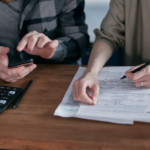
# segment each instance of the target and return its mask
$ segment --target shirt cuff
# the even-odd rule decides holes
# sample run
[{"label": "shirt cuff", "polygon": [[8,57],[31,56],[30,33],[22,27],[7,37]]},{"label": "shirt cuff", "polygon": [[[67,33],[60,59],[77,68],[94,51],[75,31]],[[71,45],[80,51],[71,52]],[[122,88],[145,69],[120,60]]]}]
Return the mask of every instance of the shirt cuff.
[{"label": "shirt cuff", "polygon": [[65,56],[66,58],[67,52],[67,48],[63,43],[61,40],[58,40],[59,43],[58,46],[55,51],[53,57],[52,55],[52,59],[51,57],[50,60],[54,60],[56,62],[60,62],[64,61]]}]

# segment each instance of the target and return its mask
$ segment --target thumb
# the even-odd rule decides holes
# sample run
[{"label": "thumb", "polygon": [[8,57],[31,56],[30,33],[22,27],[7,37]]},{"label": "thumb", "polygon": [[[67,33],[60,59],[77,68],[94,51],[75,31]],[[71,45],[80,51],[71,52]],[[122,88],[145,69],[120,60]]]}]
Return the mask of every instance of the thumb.
[{"label": "thumb", "polygon": [[98,99],[99,93],[99,88],[100,90],[99,85],[95,85],[91,88],[92,92],[92,99],[94,103],[95,104],[96,104]]},{"label": "thumb", "polygon": [[9,48],[7,47],[0,46],[0,55],[7,54],[9,52]]},{"label": "thumb", "polygon": [[56,49],[58,46],[59,42],[56,40],[49,42],[47,46],[47,48],[54,49]]}]

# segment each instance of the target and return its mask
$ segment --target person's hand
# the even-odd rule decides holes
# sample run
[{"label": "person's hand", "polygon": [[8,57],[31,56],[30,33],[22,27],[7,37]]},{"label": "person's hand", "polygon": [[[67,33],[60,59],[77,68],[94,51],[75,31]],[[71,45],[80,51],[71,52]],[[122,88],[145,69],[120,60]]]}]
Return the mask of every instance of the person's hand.
[{"label": "person's hand", "polygon": [[24,77],[36,68],[36,65],[34,64],[30,66],[26,67],[22,66],[17,68],[8,68],[8,58],[7,53],[9,52],[9,48],[0,46],[0,79],[1,79],[7,82],[14,82]]},{"label": "person's hand", "polygon": [[[74,101],[79,101],[81,102],[90,104],[94,105],[98,102],[97,101],[99,94],[99,84],[98,80],[97,75],[94,74],[90,72],[87,73],[77,80],[75,81],[72,87],[73,91],[73,97]],[[92,91],[92,96],[87,92],[87,88],[90,88]]]},{"label": "person's hand", "polygon": [[51,58],[54,54],[55,51],[58,46],[58,41],[56,40],[52,41],[46,36],[42,33],[39,33],[35,31],[33,31],[29,33],[24,36],[23,38],[19,43],[17,47],[17,49],[19,52],[23,50],[24,50],[29,54],[33,55],[37,55],[45,59],[47,59]]},{"label": "person's hand", "polygon": [[148,66],[145,68],[144,68],[138,72],[134,73],[131,73],[131,71],[132,71],[139,67],[143,65],[144,64],[138,66],[134,67],[133,67],[129,70],[125,72],[125,73],[127,77],[130,81],[134,82],[136,87],[142,87],[143,86],[147,88],[150,88],[150,66]]}]

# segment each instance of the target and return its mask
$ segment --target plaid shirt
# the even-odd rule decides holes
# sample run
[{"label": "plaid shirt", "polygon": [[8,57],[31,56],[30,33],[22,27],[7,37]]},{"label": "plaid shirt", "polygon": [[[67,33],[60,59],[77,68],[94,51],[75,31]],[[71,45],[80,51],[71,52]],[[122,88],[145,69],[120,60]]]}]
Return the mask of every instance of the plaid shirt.
[{"label": "plaid shirt", "polygon": [[[84,7],[84,0],[24,0],[23,4],[22,11],[20,18],[19,31],[19,39],[21,40],[24,35],[34,30],[40,33],[44,33],[46,35],[52,40],[56,39],[59,41],[59,45],[56,50],[53,57],[47,61],[54,63],[64,62],[72,60],[76,60],[85,54],[87,47],[89,43],[89,37],[87,31],[87,26],[84,21],[85,20]],[[22,55],[27,55],[24,51]]]}]

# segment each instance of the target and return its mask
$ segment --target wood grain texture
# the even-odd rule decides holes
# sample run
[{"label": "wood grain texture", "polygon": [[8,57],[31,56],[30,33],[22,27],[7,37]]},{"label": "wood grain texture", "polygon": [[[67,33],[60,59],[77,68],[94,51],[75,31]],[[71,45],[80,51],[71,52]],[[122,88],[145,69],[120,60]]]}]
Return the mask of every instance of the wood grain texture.
[{"label": "wood grain texture", "polygon": [[33,83],[19,104],[16,110],[10,107],[1,114],[0,115],[0,149],[30,150],[145,150],[150,149],[150,124],[142,123],[136,123],[133,125],[121,125],[95,121],[73,118],[65,118],[57,117],[53,116],[54,111],[58,106],[62,99],[66,91],[69,86],[72,79],[78,68],[78,66],[62,65],[38,65],[37,69],[35,70],[25,78],[14,83],[13,84],[0,81],[0,85],[14,86],[24,88],[31,79],[34,79]]}]

